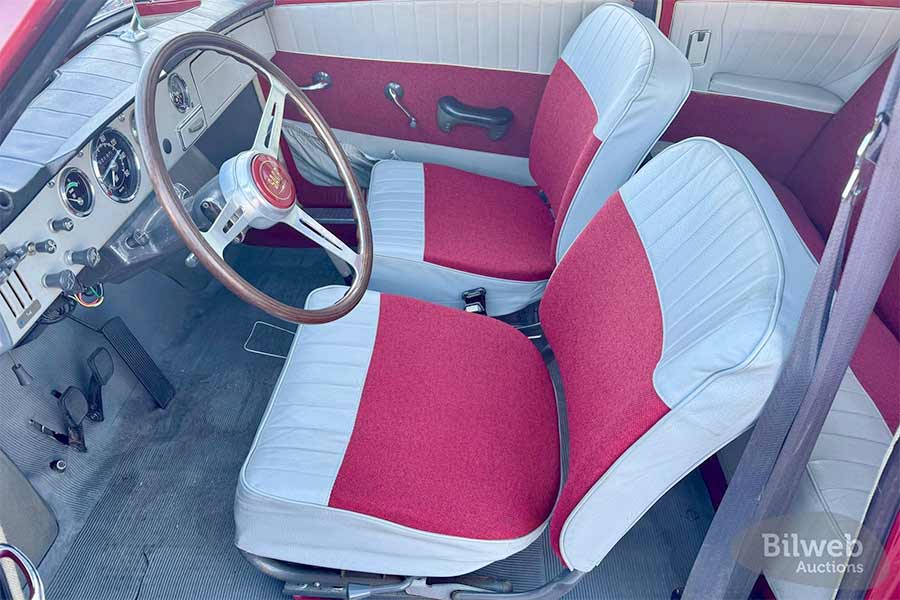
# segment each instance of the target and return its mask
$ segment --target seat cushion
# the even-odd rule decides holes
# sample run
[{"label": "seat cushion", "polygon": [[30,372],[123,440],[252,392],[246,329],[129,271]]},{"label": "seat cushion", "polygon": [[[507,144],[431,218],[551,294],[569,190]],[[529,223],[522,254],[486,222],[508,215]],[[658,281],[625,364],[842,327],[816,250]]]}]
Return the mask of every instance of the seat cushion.
[{"label": "seat cushion", "polygon": [[[540,534],[552,509],[559,489],[559,441],[555,394],[541,356],[525,337],[504,323],[407,298],[368,292],[359,306],[346,317],[329,325],[301,327],[239,479],[235,512],[238,547],[255,555],[324,567],[408,575],[455,575],[469,572],[523,549]],[[306,305],[312,309],[331,305],[346,292],[346,287],[332,287],[313,291]]]},{"label": "seat cushion", "polygon": [[543,281],[548,279],[555,265],[550,245],[554,222],[548,206],[540,199],[538,190],[440,165],[425,164],[423,169],[425,185],[425,261],[431,263],[478,274],[519,281]]},{"label": "seat cushion", "polygon": [[419,298],[445,305],[462,308],[462,291],[483,287],[488,291],[489,314],[508,314],[538,300],[555,264],[550,244],[554,225],[550,211],[533,189],[443,166],[395,161],[382,161],[374,168],[368,200],[368,208],[372,224],[375,258],[370,288]]}]

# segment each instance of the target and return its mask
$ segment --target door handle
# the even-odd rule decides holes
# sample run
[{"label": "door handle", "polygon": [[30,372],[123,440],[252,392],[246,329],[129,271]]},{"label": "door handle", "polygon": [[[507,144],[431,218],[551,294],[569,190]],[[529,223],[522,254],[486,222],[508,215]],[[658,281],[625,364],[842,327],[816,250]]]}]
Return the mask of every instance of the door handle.
[{"label": "door handle", "polygon": [[[10,559],[16,564],[24,575],[26,582],[31,594],[27,600],[45,600],[45,595],[43,583],[37,569],[27,556],[16,548],[7,544],[0,544],[0,560],[5,559]],[[7,580],[7,588],[12,589],[19,585],[17,582]],[[4,573],[0,572],[0,576],[6,577]]]},{"label": "door handle", "polygon": [[401,110],[408,119],[410,128],[417,128],[417,120],[403,105],[401,101],[405,93],[404,89],[401,84],[394,82],[390,82],[385,87],[384,92],[386,97]]},{"label": "door handle", "polygon": [[331,87],[333,83],[331,76],[327,72],[319,71],[312,76],[312,81],[310,84],[299,86],[299,89],[305,92],[322,90]]}]

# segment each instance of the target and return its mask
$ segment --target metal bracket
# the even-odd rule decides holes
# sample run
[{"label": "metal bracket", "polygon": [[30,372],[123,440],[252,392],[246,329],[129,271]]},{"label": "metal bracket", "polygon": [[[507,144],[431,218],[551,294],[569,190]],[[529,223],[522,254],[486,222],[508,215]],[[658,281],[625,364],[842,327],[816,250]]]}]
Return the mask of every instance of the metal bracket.
[{"label": "metal bracket", "polygon": [[144,29],[141,17],[136,7],[135,6],[132,18],[129,25],[129,28],[120,34],[119,38],[124,41],[131,43],[135,43],[143,40],[148,37],[148,32]]},{"label": "metal bracket", "polygon": [[696,30],[691,32],[688,41],[686,56],[691,66],[694,67],[705,65],[709,50],[711,35],[711,30]]}]

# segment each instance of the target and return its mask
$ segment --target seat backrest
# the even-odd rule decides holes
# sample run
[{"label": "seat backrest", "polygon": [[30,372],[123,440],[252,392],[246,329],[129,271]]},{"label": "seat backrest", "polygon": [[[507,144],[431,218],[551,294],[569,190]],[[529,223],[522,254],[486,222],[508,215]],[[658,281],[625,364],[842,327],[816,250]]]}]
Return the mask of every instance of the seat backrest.
[{"label": "seat backrest", "polygon": [[540,309],[541,321],[560,368],[569,424],[569,475],[551,521],[551,535],[563,560],[571,569],[591,570],[664,492],[752,424],[773,386],[788,351],[816,265],[768,184],[746,157],[707,138],[693,138],[672,146],[655,158],[612,196],[575,242],[551,278]]},{"label": "seat backrest", "polygon": [[600,6],[584,20],[566,46],[551,75],[540,106],[531,142],[530,165],[532,176],[547,196],[556,218],[553,245],[557,262],[607,198],[632,175],[684,103],[691,88],[692,74],[687,60],[651,21],[629,8],[613,3]]}]

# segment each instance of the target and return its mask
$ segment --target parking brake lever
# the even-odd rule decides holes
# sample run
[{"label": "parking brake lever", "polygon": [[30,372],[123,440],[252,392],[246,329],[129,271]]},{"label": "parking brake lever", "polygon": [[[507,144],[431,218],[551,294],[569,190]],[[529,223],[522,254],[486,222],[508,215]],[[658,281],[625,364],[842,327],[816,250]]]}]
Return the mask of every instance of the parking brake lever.
[{"label": "parking brake lever", "polygon": [[384,90],[385,96],[399,108],[409,120],[409,124],[410,128],[417,128],[417,119],[402,105],[401,101],[405,94],[403,86],[396,82],[391,82],[386,85]]}]

